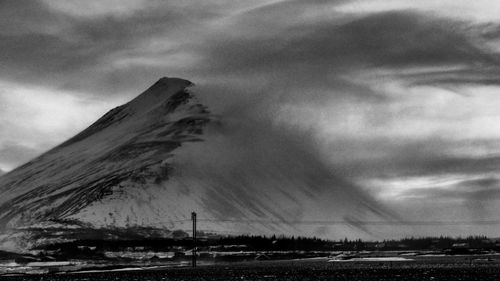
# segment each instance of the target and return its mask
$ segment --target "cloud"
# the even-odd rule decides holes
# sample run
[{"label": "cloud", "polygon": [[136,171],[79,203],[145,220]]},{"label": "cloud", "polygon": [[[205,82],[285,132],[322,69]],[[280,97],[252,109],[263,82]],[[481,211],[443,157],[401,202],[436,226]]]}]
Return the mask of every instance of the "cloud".
[{"label": "cloud", "polygon": [[[377,219],[397,220],[398,216],[372,198],[370,194],[345,178],[341,173],[337,173],[322,157],[307,132],[295,130],[287,126],[276,124],[266,105],[257,104],[251,107],[240,108],[224,112],[220,121],[211,123],[204,133],[207,137],[203,145],[190,147],[186,150],[178,152],[175,159],[177,170],[188,181],[182,183],[190,190],[198,190],[200,186],[209,190],[203,200],[206,208],[213,210],[219,220],[229,217],[237,219],[244,219],[246,214],[265,216],[263,210],[278,220],[325,219],[348,219],[351,226],[366,231],[354,222],[358,220],[373,217]],[[262,198],[278,200],[286,207],[275,213],[262,204]],[[193,92],[208,93],[195,87]],[[304,199],[297,201],[296,196]],[[336,230],[332,230],[332,234],[336,234]]]},{"label": "cloud", "polygon": [[[379,178],[427,176],[442,176],[459,174],[469,176],[497,171],[500,164],[500,157],[495,153],[488,152],[488,144],[483,143],[455,142],[444,139],[424,139],[420,141],[414,141],[406,139],[394,139],[385,138],[376,140],[372,139],[366,141],[346,140],[333,141],[330,147],[336,154],[332,161],[339,169],[348,171],[351,176],[357,178]],[[484,149],[484,151],[461,155],[455,151],[466,150],[475,145]],[[496,151],[499,149],[495,146],[491,150]]]},{"label": "cloud", "polygon": [[1,60],[0,75],[6,79],[103,95],[125,92],[130,95],[140,89],[135,86],[141,84],[145,87],[157,77],[173,74],[195,80],[210,80],[215,76],[267,76],[298,87],[303,85],[327,88],[344,85],[350,93],[363,92],[361,87],[345,81],[344,77],[367,67],[406,67],[416,65],[483,64],[491,65],[493,56],[476,45],[467,33],[468,24],[407,11],[388,12],[350,17],[335,11],[335,7],[342,2],[314,1],[306,4],[300,1],[284,1],[269,5],[263,1],[252,6],[238,2],[225,8],[222,4],[187,5],[180,2],[152,2],[142,5],[138,2],[131,2],[116,9],[111,5],[102,5],[94,1],[82,5],[78,2],[61,3],[52,1],[20,3],[7,0],[3,10],[8,32],[0,34]]},{"label": "cloud", "polygon": [[[343,19],[340,14],[336,20],[318,21],[308,23],[296,22],[285,25],[279,23],[264,30],[253,30],[248,33],[239,33],[239,28],[235,28],[236,32],[220,34],[203,46],[208,51],[204,65],[213,73],[247,76],[257,75],[264,76],[283,82],[294,82],[298,85],[332,88],[341,83],[343,76],[353,75],[361,69],[378,68],[382,67],[395,69],[429,66],[449,66],[460,65],[468,68],[477,65],[489,66],[498,69],[497,56],[482,49],[472,34],[467,34],[467,24],[406,11],[374,14],[351,20]],[[251,18],[235,24],[243,26],[250,25],[255,18]],[[417,79],[418,75],[409,78]]]},{"label": "cloud", "polygon": [[140,0],[120,1],[115,0],[97,1],[92,0],[83,2],[70,0],[62,2],[61,1],[45,0],[42,2],[52,9],[71,16],[97,18],[105,16],[128,16],[142,9],[143,6],[148,2]]},{"label": "cloud", "polygon": [[37,1],[22,0],[18,1],[14,0],[6,0],[0,3],[0,24],[5,27],[0,32],[1,36],[16,36],[34,34],[53,34],[58,32],[65,28],[65,18],[46,9],[45,5]]},{"label": "cloud", "polygon": [[[88,92],[90,94],[110,95],[122,91],[130,94],[130,87],[139,81],[148,83],[164,75],[168,69],[182,69],[187,66],[181,62],[175,65],[169,65],[168,60],[177,55],[170,54],[178,52],[181,44],[193,39],[185,33],[193,35],[197,28],[201,28],[207,19],[219,16],[216,11],[208,9],[203,10],[190,7],[183,9],[175,9],[168,5],[156,5],[135,13],[112,17],[85,18],[75,17],[57,11],[41,4],[30,10],[34,19],[47,18],[61,23],[51,32],[44,32],[34,29],[31,20],[25,21],[20,19],[23,6],[11,4],[7,8],[12,11],[14,19],[20,22],[19,27],[14,27],[22,31],[0,34],[1,61],[0,74],[5,79],[22,83],[28,83]],[[161,67],[150,67],[147,59],[152,56],[158,60],[165,60]],[[39,29],[50,29],[51,24],[41,20]],[[14,25],[14,20],[5,26]],[[126,63],[129,58],[135,59]]]},{"label": "cloud", "polygon": [[488,0],[480,0],[472,2],[465,0],[442,0],[438,1],[428,0],[415,1],[409,0],[389,0],[382,2],[375,0],[356,0],[347,2],[343,5],[339,6],[338,10],[342,12],[353,13],[365,13],[384,12],[398,10],[413,10],[428,14],[437,14],[443,17],[477,22],[482,23],[499,21],[495,11],[500,7],[498,3],[492,2]]},{"label": "cloud", "polygon": [[0,168],[9,170],[25,162],[75,134],[82,128],[89,125],[93,121],[96,115],[102,114],[117,101],[93,98],[73,92],[69,93],[57,90],[38,87],[28,87],[6,82],[0,80]]},{"label": "cloud", "polygon": [[402,193],[401,196],[403,197],[422,200],[429,200],[449,202],[450,201],[461,202],[474,207],[474,212],[492,202],[494,203],[500,200],[500,180],[494,176],[486,175],[481,177],[470,179],[466,179],[446,185],[441,186],[412,189]]}]

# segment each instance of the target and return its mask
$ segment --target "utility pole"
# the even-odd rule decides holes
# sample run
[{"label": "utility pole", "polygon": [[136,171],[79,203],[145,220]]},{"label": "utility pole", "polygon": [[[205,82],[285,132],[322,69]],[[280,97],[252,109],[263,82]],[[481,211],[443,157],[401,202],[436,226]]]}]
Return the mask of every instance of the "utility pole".
[{"label": "utility pole", "polygon": [[192,238],[193,236],[193,241],[192,260],[192,267],[196,267],[196,244],[197,240],[196,235],[196,226],[197,228],[196,221],[197,221],[196,216],[197,216],[196,212],[192,212],[191,214],[191,218],[193,223],[192,232],[193,230]]}]

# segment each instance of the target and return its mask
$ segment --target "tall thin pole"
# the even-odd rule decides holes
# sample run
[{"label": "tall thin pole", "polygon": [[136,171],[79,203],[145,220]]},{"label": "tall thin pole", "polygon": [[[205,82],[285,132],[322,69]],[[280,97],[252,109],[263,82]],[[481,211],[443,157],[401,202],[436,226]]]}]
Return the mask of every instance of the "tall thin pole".
[{"label": "tall thin pole", "polygon": [[197,228],[196,221],[196,216],[197,216],[196,212],[192,212],[191,214],[191,218],[193,223],[192,232],[193,230],[192,238],[193,236],[193,241],[192,260],[192,267],[196,267],[196,244],[197,240],[196,235],[196,226]]}]

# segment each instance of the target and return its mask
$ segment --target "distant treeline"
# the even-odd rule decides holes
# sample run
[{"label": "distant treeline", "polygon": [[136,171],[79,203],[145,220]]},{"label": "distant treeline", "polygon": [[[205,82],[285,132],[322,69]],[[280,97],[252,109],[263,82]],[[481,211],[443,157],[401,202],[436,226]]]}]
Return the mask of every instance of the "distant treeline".
[{"label": "distant treeline", "polygon": [[[500,240],[493,239],[482,236],[472,236],[464,238],[441,237],[407,238],[399,240],[365,241],[360,239],[350,240],[346,238],[341,240],[329,240],[311,237],[246,235],[234,236],[213,236],[199,239],[196,244],[199,250],[214,251],[328,251],[399,250],[438,250],[458,248],[499,250],[500,246]],[[94,251],[146,250],[163,251],[182,251],[192,248],[194,244],[190,237],[179,239],[146,239],[124,240],[81,240],[44,246],[39,249],[46,250],[75,251],[88,248]]]}]

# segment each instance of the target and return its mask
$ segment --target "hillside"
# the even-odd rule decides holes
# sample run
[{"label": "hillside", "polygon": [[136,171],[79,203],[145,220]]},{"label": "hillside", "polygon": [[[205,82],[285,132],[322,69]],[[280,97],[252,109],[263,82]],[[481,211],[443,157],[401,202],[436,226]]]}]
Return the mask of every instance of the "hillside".
[{"label": "hillside", "polygon": [[[190,212],[197,211],[201,219],[199,229],[225,233],[257,233],[262,234],[279,233],[343,237],[354,232],[363,233],[363,229],[355,222],[360,218],[379,218],[385,216],[383,209],[359,188],[338,176],[315,155],[310,148],[301,145],[301,141],[269,129],[269,125],[247,118],[229,118],[211,113],[207,107],[199,102],[189,88],[194,85],[189,81],[176,78],[162,78],[135,99],[110,111],[85,130],[58,146],[0,178],[0,227],[10,233],[16,229],[85,228],[126,228],[149,227],[165,229],[166,233],[177,229],[186,230],[190,228]],[[348,223],[334,227],[300,223],[307,220],[342,220]]]}]

